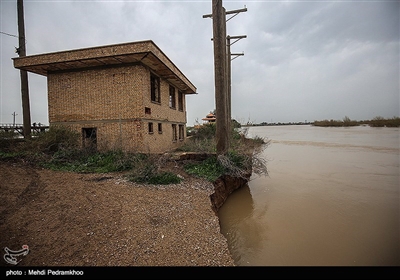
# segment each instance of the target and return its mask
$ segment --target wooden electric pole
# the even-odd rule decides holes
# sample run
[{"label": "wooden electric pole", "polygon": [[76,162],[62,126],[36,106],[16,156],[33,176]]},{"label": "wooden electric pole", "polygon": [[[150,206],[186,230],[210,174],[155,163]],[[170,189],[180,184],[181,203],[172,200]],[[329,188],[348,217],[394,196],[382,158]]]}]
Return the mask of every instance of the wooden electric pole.
[{"label": "wooden electric pole", "polygon": [[13,115],[13,127],[15,127],[16,122],[15,121],[16,115],[19,115],[14,112],[12,115]]},{"label": "wooden electric pole", "polygon": [[[231,61],[239,56],[243,56],[245,54],[243,53],[231,53],[231,46],[239,40],[247,37],[246,35],[238,36],[229,36],[228,34],[227,39],[227,84],[228,112],[228,116],[229,120],[233,119],[232,118],[231,107],[231,95],[232,97],[231,88]],[[231,131],[231,122],[230,120],[228,127],[228,131]],[[231,39],[236,39],[236,40],[231,43]]]},{"label": "wooden electric pole", "polygon": [[[231,66],[230,38],[240,39],[246,37],[244,36],[226,37],[226,22],[241,12],[247,11],[247,8],[229,11],[225,11],[225,9],[222,5],[222,0],[212,0],[212,14],[203,15],[203,18],[211,17],[213,21],[213,30],[214,58],[215,89],[216,113],[216,145],[218,155],[227,153],[230,145],[231,123],[231,91],[230,89],[231,81],[230,64]],[[229,14],[235,14],[227,20],[225,16]]]},{"label": "wooden electric pole", "polygon": [[[23,134],[25,139],[30,138],[31,134],[31,126],[30,107],[29,96],[28,79],[28,75],[26,70],[20,70],[21,88],[22,101],[23,117]],[[20,57],[26,56],[26,45],[24,23],[24,17],[23,0],[17,0],[18,27],[19,45],[17,52]]]},{"label": "wooden electric pole", "polygon": [[216,147],[218,155],[226,154],[229,148],[229,135],[230,131],[228,131],[228,121],[227,95],[226,70],[226,21],[225,10],[222,5],[222,0],[212,0],[212,7],[213,29],[214,59],[215,90],[216,114]]}]

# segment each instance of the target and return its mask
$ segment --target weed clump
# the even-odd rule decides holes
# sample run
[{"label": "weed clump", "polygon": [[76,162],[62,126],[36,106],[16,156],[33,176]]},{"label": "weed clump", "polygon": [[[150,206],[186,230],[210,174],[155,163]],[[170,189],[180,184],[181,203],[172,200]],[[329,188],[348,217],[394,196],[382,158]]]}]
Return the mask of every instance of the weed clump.
[{"label": "weed clump", "polygon": [[[268,175],[267,164],[266,160],[261,154],[268,145],[270,141],[258,136],[251,138],[247,137],[248,128],[242,130],[236,127],[232,129],[230,136],[230,148],[227,154],[211,156],[204,161],[187,163],[184,167],[185,171],[189,174],[204,178],[210,181],[214,181],[220,176],[226,174],[247,179],[252,172],[258,175]],[[201,125],[189,140],[179,150],[186,151],[214,154],[216,153],[215,130],[215,123]]]},{"label": "weed clump", "polygon": [[225,172],[223,167],[218,161],[216,156],[213,156],[199,162],[194,162],[185,164],[184,167],[185,172],[192,175],[199,177],[204,178],[209,181],[214,181]]},{"label": "weed clump", "polygon": [[162,156],[152,155],[141,155],[141,160],[136,160],[133,165],[127,177],[130,181],[138,183],[167,185],[168,184],[177,184],[181,182],[182,178],[175,174],[171,172],[165,171],[161,171],[166,159]]}]

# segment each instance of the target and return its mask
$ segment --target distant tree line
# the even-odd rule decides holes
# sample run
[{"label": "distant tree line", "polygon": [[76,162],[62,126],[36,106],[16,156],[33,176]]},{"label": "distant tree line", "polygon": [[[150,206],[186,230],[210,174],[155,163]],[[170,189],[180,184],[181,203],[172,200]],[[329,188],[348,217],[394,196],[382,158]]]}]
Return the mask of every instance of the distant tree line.
[{"label": "distant tree line", "polygon": [[267,123],[268,122],[263,122],[256,124],[250,123],[242,125],[243,127],[250,126],[269,126],[292,125],[309,125],[327,127],[347,127],[364,125],[368,125],[372,127],[400,127],[400,117],[384,118],[380,116],[375,117],[371,120],[360,120],[362,121],[351,120],[347,115],[341,120],[325,120],[310,122],[307,121],[303,122],[289,122],[283,123],[279,122],[277,123],[273,122]]},{"label": "distant tree line", "polygon": [[341,120],[329,120],[315,121],[311,124],[315,126],[330,127],[347,127],[351,126],[368,125],[372,127],[400,127],[400,117],[395,117],[387,119],[380,116],[375,117],[371,120],[363,120],[359,121],[353,120],[346,116]]}]

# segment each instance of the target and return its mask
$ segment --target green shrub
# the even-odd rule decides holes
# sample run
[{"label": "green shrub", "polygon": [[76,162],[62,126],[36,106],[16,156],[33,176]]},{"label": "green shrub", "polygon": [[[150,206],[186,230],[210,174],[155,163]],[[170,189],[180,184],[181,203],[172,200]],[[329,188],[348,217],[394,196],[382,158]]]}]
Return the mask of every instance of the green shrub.
[{"label": "green shrub", "polygon": [[139,183],[145,183],[149,181],[157,172],[157,166],[151,161],[146,158],[145,160],[141,161],[137,161],[128,175],[127,178],[131,181]]},{"label": "green shrub", "polygon": [[[268,174],[266,165],[266,161],[262,157],[261,152],[268,146],[269,141],[261,137],[247,138],[248,128],[241,130],[236,127],[232,127],[229,137],[230,145],[229,151],[224,155],[220,155],[217,157],[210,157],[201,162],[192,162],[184,164],[184,168],[187,173],[213,181],[223,174],[229,174],[233,176],[247,178],[251,172],[258,174]],[[192,152],[198,152],[212,154],[216,153],[215,129],[217,124],[211,123],[199,127],[195,135],[184,144],[180,149],[181,151]],[[252,168],[254,163],[256,168]]]},{"label": "green shrub", "polygon": [[227,156],[230,161],[232,164],[233,165],[239,168],[247,169],[251,169],[251,167],[247,160],[247,159],[246,155],[238,153],[237,151],[229,151]]},{"label": "green shrub", "polygon": [[[184,165],[184,170],[189,174],[199,177],[204,178],[209,181],[213,182],[219,177],[226,174],[234,177],[238,177],[247,178],[250,173],[251,175],[252,168],[252,164],[254,159],[253,156],[239,153],[234,151],[229,151],[226,155],[212,156],[209,157],[205,160],[196,162],[191,162]],[[263,170],[266,175],[266,165],[263,165]],[[261,169],[256,169],[256,171],[258,174]]]},{"label": "green shrub", "polygon": [[224,173],[224,167],[218,162],[217,157],[212,156],[202,161],[189,163],[188,163],[184,165],[184,170],[189,174],[199,177],[207,179],[209,181],[214,181],[220,176]]},{"label": "green shrub", "polygon": [[193,134],[193,138],[198,139],[212,139],[215,137],[216,129],[216,124],[214,123],[207,123],[209,124],[205,124],[198,127],[196,132]]}]

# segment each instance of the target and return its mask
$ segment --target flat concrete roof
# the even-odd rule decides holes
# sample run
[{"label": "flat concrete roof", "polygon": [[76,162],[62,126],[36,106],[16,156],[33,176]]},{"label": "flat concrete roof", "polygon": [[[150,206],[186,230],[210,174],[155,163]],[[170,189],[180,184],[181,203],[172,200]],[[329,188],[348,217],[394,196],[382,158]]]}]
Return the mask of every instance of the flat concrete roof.
[{"label": "flat concrete roof", "polygon": [[196,93],[196,88],[152,40],[127,43],[86,48],[49,53],[13,58],[14,67],[18,69],[46,76],[50,73],[54,73],[62,71],[75,71],[84,70],[96,67],[115,66],[120,66],[139,63],[144,64],[162,78],[168,81],[179,88],[185,94],[192,94]]}]

